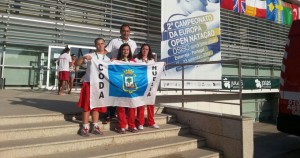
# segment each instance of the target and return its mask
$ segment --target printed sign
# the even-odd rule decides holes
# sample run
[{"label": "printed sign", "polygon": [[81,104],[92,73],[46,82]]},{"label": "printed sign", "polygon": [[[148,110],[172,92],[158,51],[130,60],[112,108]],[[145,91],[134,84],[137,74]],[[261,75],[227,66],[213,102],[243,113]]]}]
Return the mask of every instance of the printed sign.
[{"label": "printed sign", "polygon": [[[243,77],[242,80],[242,88],[245,89],[278,89],[279,85],[279,79],[277,78],[260,78],[262,77],[255,78],[251,78]],[[235,89],[239,89],[239,81],[238,77],[223,77],[222,82],[222,89],[227,89],[231,90]]]},{"label": "printed sign", "polygon": [[[168,66],[168,64],[180,64],[198,62],[217,61],[221,60],[220,43],[220,5],[219,0],[208,1],[204,0],[194,1],[162,0],[161,35],[162,33],[161,50],[161,60],[167,64],[166,69],[166,75],[162,76],[163,79],[181,79],[182,68],[184,71],[184,79],[207,80],[205,81],[200,81],[186,82],[185,87],[189,89],[221,89],[221,81],[206,81],[209,80],[221,80],[222,72],[221,64],[190,65],[182,67],[180,66]],[[169,81],[165,80],[161,83],[162,88],[182,88],[176,81]]]}]

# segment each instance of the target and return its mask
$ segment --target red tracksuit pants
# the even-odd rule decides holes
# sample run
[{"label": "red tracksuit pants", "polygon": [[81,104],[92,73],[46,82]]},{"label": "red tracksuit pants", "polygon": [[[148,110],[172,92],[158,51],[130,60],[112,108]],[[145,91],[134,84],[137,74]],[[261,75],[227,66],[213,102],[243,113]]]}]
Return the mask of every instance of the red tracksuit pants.
[{"label": "red tracksuit pants", "polygon": [[[147,114],[148,126],[151,126],[155,124],[154,117],[154,105],[147,105]],[[139,106],[141,107],[137,107],[137,119],[138,125],[144,125],[144,113],[145,107],[143,106]]]},{"label": "red tracksuit pants", "polygon": [[136,127],[135,124],[135,116],[136,108],[128,108],[128,122],[126,119],[126,111],[124,107],[117,107],[118,127],[121,128],[126,128],[127,121],[128,123],[128,128],[132,128],[131,129]]}]

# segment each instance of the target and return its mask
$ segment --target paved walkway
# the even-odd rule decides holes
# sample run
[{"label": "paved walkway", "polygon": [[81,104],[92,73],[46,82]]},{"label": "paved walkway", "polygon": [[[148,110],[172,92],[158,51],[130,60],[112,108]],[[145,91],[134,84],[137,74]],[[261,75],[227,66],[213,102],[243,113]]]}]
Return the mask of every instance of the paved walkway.
[{"label": "paved walkway", "polygon": [[300,137],[289,135],[281,132],[276,129],[276,125],[273,123],[254,123],[254,157],[257,158],[300,158]]},{"label": "paved walkway", "polygon": [[79,97],[79,93],[62,95],[64,96],[57,95],[57,91],[32,90],[0,90],[0,116],[24,115],[40,114],[61,113],[69,113],[80,112],[80,108],[77,108],[77,104]]},{"label": "paved walkway", "polygon": [[[27,115],[45,114],[56,113],[73,113],[82,111],[77,107],[77,102],[79,98],[79,94],[75,93],[68,95],[60,96],[56,94],[56,91],[30,90],[0,90],[0,116]],[[276,125],[271,123],[254,123],[254,158],[300,158],[300,137],[293,136],[285,134],[280,132],[276,129]]]}]

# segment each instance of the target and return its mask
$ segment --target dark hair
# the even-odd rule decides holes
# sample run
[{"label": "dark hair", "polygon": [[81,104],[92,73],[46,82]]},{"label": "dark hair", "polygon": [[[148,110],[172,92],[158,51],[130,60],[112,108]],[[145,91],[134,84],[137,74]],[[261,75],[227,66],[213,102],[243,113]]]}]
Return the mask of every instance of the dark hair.
[{"label": "dark hair", "polygon": [[64,52],[69,52],[70,51],[70,47],[69,49],[67,45],[64,50]]},{"label": "dark hair", "polygon": [[118,60],[122,60],[123,59],[123,55],[122,51],[125,46],[128,46],[129,47],[129,51],[128,60],[132,59],[133,58],[132,54],[131,49],[128,43],[125,43],[121,45],[118,52],[117,59]]},{"label": "dark hair", "polygon": [[142,44],[139,52],[136,57],[139,59],[142,59],[142,51],[143,47],[148,46],[149,47],[149,51],[147,57],[148,60],[154,59],[151,48],[149,44],[143,43],[145,44]]},{"label": "dark hair", "polygon": [[103,40],[104,42],[106,41],[102,38],[96,38],[94,41],[95,46],[98,40]]},{"label": "dark hair", "polygon": [[75,54],[71,54],[71,56],[77,56]]},{"label": "dark hair", "polygon": [[123,27],[128,27],[129,29],[130,30],[131,30],[130,26],[128,24],[124,23],[125,24],[122,24],[120,28],[120,33],[122,31]]}]

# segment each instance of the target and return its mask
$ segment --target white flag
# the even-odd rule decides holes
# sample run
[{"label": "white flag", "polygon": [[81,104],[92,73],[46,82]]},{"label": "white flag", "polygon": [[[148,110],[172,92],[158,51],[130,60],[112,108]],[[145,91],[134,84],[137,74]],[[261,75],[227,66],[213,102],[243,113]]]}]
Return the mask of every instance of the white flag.
[{"label": "white flag", "polygon": [[146,105],[153,105],[155,102],[156,94],[164,64],[163,62],[157,62],[152,64],[138,63],[131,63],[120,61],[107,62],[101,61],[91,60],[90,87],[90,103],[91,109],[96,107],[113,106],[132,107],[136,107]]}]

